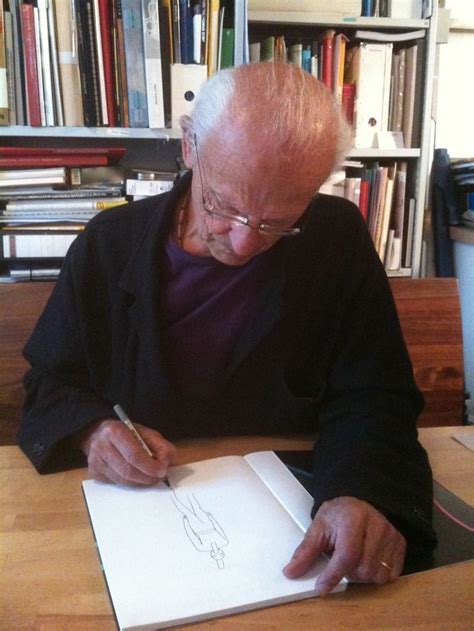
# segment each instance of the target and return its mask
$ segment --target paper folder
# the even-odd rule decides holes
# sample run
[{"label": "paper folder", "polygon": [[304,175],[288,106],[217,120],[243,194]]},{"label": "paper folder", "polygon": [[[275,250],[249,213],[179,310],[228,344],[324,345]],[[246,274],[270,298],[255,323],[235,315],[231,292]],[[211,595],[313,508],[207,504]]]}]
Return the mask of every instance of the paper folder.
[{"label": "paper folder", "polygon": [[195,98],[199,90],[207,79],[207,66],[195,64],[172,64],[171,69],[171,115],[173,128],[179,128],[179,120],[182,115],[189,114],[193,107]]}]

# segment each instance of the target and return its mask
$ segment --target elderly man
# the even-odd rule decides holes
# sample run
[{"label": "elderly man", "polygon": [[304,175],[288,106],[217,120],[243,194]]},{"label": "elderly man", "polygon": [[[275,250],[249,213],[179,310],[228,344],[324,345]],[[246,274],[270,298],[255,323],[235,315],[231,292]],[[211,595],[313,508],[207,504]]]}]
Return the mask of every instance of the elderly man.
[{"label": "elderly man", "polygon": [[[322,551],[332,557],[316,588],[327,594],[345,574],[352,580],[382,583],[395,579],[402,572],[407,542],[410,551],[431,549],[435,540],[431,525],[431,474],[426,455],[417,441],[415,421],[423,403],[414,381],[385,274],[357,208],[344,200],[315,194],[348,147],[348,131],[329,92],[321,83],[293,65],[263,63],[222,71],[203,87],[192,116],[182,119],[184,161],[191,171],[167,194],[105,212],[92,221],[71,247],[54,292],[24,352],[32,367],[25,377],[27,395],[19,441],[41,473],[82,464],[86,455],[90,472],[98,480],[149,486],[165,475],[176,451],[171,441],[182,437],[229,434],[319,432],[314,451],[314,504],[312,525],[284,571],[289,579],[303,574]],[[112,412],[115,402],[124,406],[155,457],[151,458]]]}]

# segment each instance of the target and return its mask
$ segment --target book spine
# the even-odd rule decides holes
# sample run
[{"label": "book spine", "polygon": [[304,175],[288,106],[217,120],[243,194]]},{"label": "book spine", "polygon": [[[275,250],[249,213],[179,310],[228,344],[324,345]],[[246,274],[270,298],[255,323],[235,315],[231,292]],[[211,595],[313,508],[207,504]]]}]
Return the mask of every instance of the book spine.
[{"label": "book spine", "polygon": [[23,41],[23,54],[24,58],[28,121],[31,126],[41,126],[40,100],[38,78],[36,52],[36,44],[33,6],[29,4],[22,4],[20,8],[21,14],[21,22]]},{"label": "book spine", "polygon": [[111,9],[109,0],[99,0],[100,24],[102,43],[105,87],[107,107],[107,114],[109,126],[114,127],[117,125],[115,104],[116,100],[114,92],[114,78],[115,74],[114,63],[113,43],[112,26]]},{"label": "book spine", "polygon": [[322,81],[331,91],[333,87],[333,47],[334,31],[331,30],[324,33],[322,39],[323,64],[322,67]]},{"label": "book spine", "polygon": [[4,180],[8,181],[12,180],[13,182],[18,179],[22,179],[26,177],[31,178],[40,178],[44,176],[60,176],[65,177],[66,170],[62,167],[58,168],[49,168],[8,170],[0,171],[0,181]]},{"label": "book spine", "polygon": [[57,45],[56,23],[55,16],[55,9],[54,0],[49,0],[48,11],[47,9],[48,27],[51,61],[51,68],[53,84],[54,104],[54,108],[56,120],[56,125],[60,126],[64,126],[64,114],[62,100],[59,72],[59,65]]},{"label": "book spine", "polygon": [[132,128],[145,128],[149,126],[146,89],[143,31],[141,9],[141,4],[131,0],[122,0],[122,8],[124,31],[125,55],[127,75],[128,97],[130,124]]},{"label": "book spine", "polygon": [[115,10],[114,23],[116,42],[115,40],[116,51],[115,64],[117,77],[116,82],[118,88],[117,92],[119,99],[118,105],[119,105],[120,124],[124,127],[130,127],[130,122],[128,96],[128,91],[126,67],[125,42],[122,9],[122,4],[121,0],[114,0],[113,6]]},{"label": "book spine", "polygon": [[165,127],[163,97],[163,88],[161,58],[159,13],[157,0],[142,0],[142,12],[144,44],[146,87],[149,122],[149,128],[160,128]]},{"label": "book spine", "polygon": [[74,213],[81,210],[87,211],[92,210],[102,210],[125,204],[126,202],[125,198],[105,198],[98,200],[93,199],[45,200],[35,200],[19,202],[16,201],[7,203],[5,215],[10,214],[22,213],[45,212],[57,212]]},{"label": "book spine", "polygon": [[8,98],[9,120],[10,125],[17,125],[16,106],[16,95],[15,84],[17,81],[15,74],[14,45],[13,42],[13,19],[10,11],[5,11],[4,15],[5,29],[5,44],[6,54],[7,76]]},{"label": "book spine", "polygon": [[46,126],[46,113],[44,95],[44,89],[42,67],[42,62],[41,39],[39,21],[39,11],[36,5],[33,8],[33,14],[35,29],[34,27],[35,37],[36,54],[37,64],[37,75],[39,90],[40,106],[41,126]]},{"label": "book spine", "polygon": [[15,69],[16,113],[16,124],[21,125],[27,125],[26,101],[25,86],[24,61],[22,46],[22,37],[20,15],[20,10],[18,4],[18,0],[10,0],[10,7],[12,15],[13,43]]},{"label": "book spine", "polygon": [[171,40],[173,44],[173,63],[181,63],[181,50],[180,27],[180,0],[171,0],[170,11],[171,9],[172,23],[172,35]]},{"label": "book spine", "polygon": [[161,59],[163,94],[164,119],[165,125],[171,124],[171,60],[172,48],[170,38],[170,8],[163,3],[159,8],[160,45],[161,51]]},{"label": "book spine", "polygon": [[60,234],[42,234],[38,235],[34,234],[20,235],[11,235],[3,236],[3,254],[4,258],[61,258],[65,256],[70,246],[76,237],[76,234]]},{"label": "book spine", "polygon": [[86,38],[90,53],[90,61],[91,81],[92,93],[93,97],[92,101],[94,114],[94,126],[100,126],[103,124],[102,109],[101,92],[99,72],[99,63],[94,14],[94,0],[87,0],[85,16],[86,22]]},{"label": "book spine", "polygon": [[6,52],[5,29],[4,9],[3,2],[0,2],[0,125],[9,125],[9,110],[8,91],[7,68]]},{"label": "book spine", "polygon": [[52,156],[46,156],[24,157],[18,156],[0,157],[0,167],[3,168],[15,167],[20,168],[33,168],[36,166],[63,166],[67,167],[86,166],[108,166],[108,160],[106,155],[98,155],[84,156],[62,155]]},{"label": "book spine", "polygon": [[81,74],[79,66],[78,42],[79,38],[78,27],[76,17],[76,6],[69,0],[54,0],[54,8],[55,30],[57,38],[57,43],[59,74],[59,78],[61,90],[61,99],[63,107],[63,121],[66,126],[84,126],[83,89],[81,82]]},{"label": "book spine", "polygon": [[99,0],[93,0],[91,5],[92,13],[92,19],[93,23],[92,27],[96,53],[97,69],[97,81],[100,111],[101,124],[105,126],[109,126],[108,114],[108,110],[105,77],[103,52],[102,37],[102,32],[100,23]]},{"label": "book spine", "polygon": [[181,58],[181,63],[186,64],[193,63],[193,37],[192,14],[189,0],[180,0],[180,8],[179,12],[180,24],[179,22],[180,30]]},{"label": "book spine", "polygon": [[55,126],[55,121],[53,95],[53,86],[51,70],[51,62],[49,42],[49,34],[47,10],[48,10],[48,0],[37,0],[38,12],[39,32],[41,51],[41,71],[43,83],[43,87],[45,110],[45,122],[46,126]]}]

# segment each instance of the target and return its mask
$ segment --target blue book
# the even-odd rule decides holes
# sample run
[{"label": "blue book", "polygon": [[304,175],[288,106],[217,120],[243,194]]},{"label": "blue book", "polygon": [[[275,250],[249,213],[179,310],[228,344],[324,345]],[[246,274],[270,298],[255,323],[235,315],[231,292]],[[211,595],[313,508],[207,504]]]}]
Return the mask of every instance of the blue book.
[{"label": "blue book", "polygon": [[311,73],[311,50],[309,47],[305,47],[302,51],[302,65],[303,69],[309,73]]},{"label": "blue book", "polygon": [[373,0],[362,0],[362,9],[361,16],[372,16],[373,10]]},{"label": "blue book", "polygon": [[149,128],[149,123],[146,84],[144,43],[142,14],[141,3],[134,0],[122,0],[122,10],[124,37],[128,103],[130,124],[131,128]]},{"label": "blue book", "polygon": [[180,30],[181,54],[181,63],[185,64],[189,64],[193,63],[193,15],[189,0],[180,0],[179,12]]}]

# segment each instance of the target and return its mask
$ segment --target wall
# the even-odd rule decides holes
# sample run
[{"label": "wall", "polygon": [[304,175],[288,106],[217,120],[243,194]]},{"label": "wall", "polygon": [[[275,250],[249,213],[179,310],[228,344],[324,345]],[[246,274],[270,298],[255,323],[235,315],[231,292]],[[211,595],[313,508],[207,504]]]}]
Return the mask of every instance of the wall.
[{"label": "wall", "polygon": [[473,65],[474,61],[474,2],[470,0],[446,0],[445,7],[451,10],[452,27],[464,29],[450,31],[448,44],[439,45],[438,89],[436,113],[437,122],[435,143],[437,148],[447,148],[451,158],[474,156],[474,117],[473,113],[474,95]]}]

